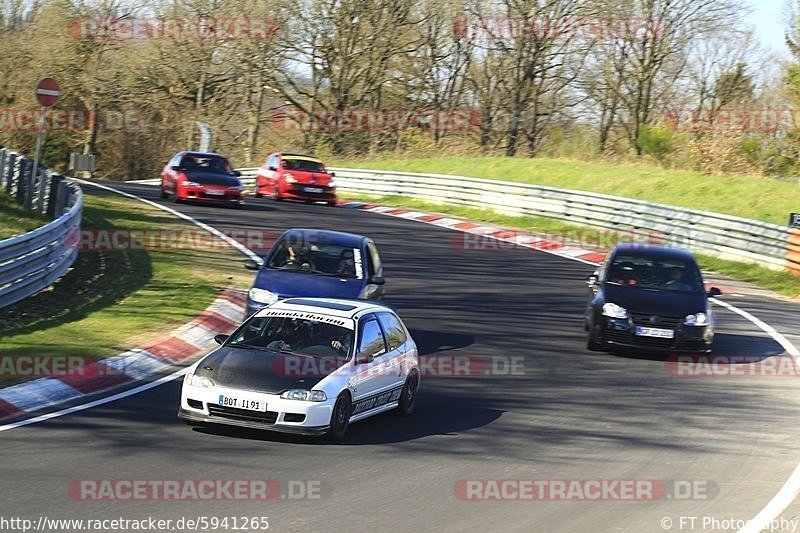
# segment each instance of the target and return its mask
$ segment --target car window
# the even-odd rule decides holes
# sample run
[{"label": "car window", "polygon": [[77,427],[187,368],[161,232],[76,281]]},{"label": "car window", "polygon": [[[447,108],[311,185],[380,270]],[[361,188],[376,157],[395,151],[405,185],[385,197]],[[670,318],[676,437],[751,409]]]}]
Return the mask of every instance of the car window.
[{"label": "car window", "polygon": [[217,173],[222,173],[231,174],[232,172],[230,165],[226,159],[222,157],[193,155],[189,154],[184,157],[181,166],[188,171],[203,171]]},{"label": "car window", "polygon": [[278,352],[287,352],[318,357],[338,357],[349,356],[353,345],[353,331],[346,327],[320,320],[307,319],[288,316],[254,316],[231,336],[228,346],[260,348]]},{"label": "car window", "polygon": [[359,249],[324,243],[294,242],[284,239],[277,244],[267,262],[267,268],[301,273],[322,275],[345,278],[362,278],[360,262],[362,257]]},{"label": "car window", "polygon": [[676,258],[666,258],[660,255],[632,254],[619,254],[614,256],[613,260],[609,266],[606,281],[609,283],[640,288],[688,292],[703,292],[704,288],[701,274],[695,262]]},{"label": "car window", "polygon": [[277,168],[278,164],[278,157],[277,155],[273,155],[268,158],[267,165],[269,167],[273,167]]},{"label": "car window", "polygon": [[378,314],[379,319],[387,338],[388,349],[391,351],[405,344],[407,337],[404,329],[398,318],[392,314],[383,312]]},{"label": "car window", "polygon": [[312,172],[325,172],[324,166],[321,162],[307,159],[284,158],[282,164],[284,169]]},{"label": "car window", "polygon": [[361,355],[378,356],[386,351],[386,346],[383,334],[377,320],[372,319],[362,324],[360,338],[358,353]]}]

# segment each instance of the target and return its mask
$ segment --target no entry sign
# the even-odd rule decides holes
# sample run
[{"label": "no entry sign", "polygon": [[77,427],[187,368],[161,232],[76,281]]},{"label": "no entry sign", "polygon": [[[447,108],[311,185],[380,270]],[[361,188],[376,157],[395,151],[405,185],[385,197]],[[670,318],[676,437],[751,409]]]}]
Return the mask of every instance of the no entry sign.
[{"label": "no entry sign", "polygon": [[43,107],[52,107],[57,101],[60,95],[60,87],[54,78],[46,77],[41,79],[37,85],[36,92],[36,97],[39,104]]}]

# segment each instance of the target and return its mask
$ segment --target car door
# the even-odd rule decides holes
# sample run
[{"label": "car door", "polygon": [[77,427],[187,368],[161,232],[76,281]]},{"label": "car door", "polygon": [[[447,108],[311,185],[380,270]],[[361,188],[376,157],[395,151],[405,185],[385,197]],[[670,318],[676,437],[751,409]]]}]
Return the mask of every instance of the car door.
[{"label": "car door", "polygon": [[358,342],[356,346],[355,367],[355,384],[353,392],[353,416],[365,412],[379,405],[378,400],[396,381],[396,376],[391,375],[392,370],[390,366],[391,357],[388,352],[384,332],[377,318],[373,313],[359,319],[358,336]]},{"label": "car door", "polygon": [[387,345],[387,355],[389,359],[387,363],[389,367],[391,380],[389,384],[390,388],[400,387],[404,384],[406,375],[406,370],[409,366],[406,361],[406,357],[413,357],[413,350],[407,341],[409,340],[405,330],[398,317],[389,312],[379,312],[377,315],[383,330]]}]

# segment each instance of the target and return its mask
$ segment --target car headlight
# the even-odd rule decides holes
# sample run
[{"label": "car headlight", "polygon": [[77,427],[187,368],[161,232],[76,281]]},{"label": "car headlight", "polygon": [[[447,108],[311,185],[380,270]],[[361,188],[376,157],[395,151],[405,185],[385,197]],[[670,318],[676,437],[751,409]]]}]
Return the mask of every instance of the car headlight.
[{"label": "car headlight", "polygon": [[263,289],[252,287],[249,292],[248,295],[251,300],[268,305],[274,303],[278,300],[278,295],[272,292]]},{"label": "car headlight", "polygon": [[319,402],[327,400],[327,397],[324,391],[316,390],[292,389],[284,392],[279,396],[284,399]]},{"label": "car headlight", "polygon": [[709,324],[709,316],[705,313],[699,313],[695,314],[691,314],[686,316],[684,320],[684,325],[695,326],[704,326]]},{"label": "car headlight", "polygon": [[290,174],[285,174],[284,177],[286,183],[292,184],[297,182],[296,178],[295,178]]},{"label": "car headlight", "polygon": [[620,319],[624,319],[628,318],[628,314],[626,309],[616,304],[612,303],[605,303],[602,309],[603,315],[608,317]]},{"label": "car headlight", "polygon": [[201,184],[196,182],[190,181],[185,181],[183,184],[185,186],[200,187],[203,185]]},{"label": "car headlight", "polygon": [[185,380],[187,384],[198,387],[209,388],[216,386],[212,379],[202,376],[198,376],[190,372],[185,375],[186,376]]}]

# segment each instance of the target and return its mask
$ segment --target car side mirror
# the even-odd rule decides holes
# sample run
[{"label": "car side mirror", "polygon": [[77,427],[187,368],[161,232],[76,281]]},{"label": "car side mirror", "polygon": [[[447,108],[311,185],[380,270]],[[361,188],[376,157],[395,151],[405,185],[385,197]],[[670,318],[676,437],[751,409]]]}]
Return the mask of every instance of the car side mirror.
[{"label": "car side mirror", "polygon": [[256,261],[252,259],[249,259],[245,261],[244,265],[246,269],[251,270],[259,270],[260,266]]},{"label": "car side mirror", "polygon": [[336,172],[330,171],[329,174],[331,177],[335,177],[336,174],[334,173]]},{"label": "car side mirror", "polygon": [[374,356],[373,355],[363,354],[358,354],[355,361],[357,365],[370,363],[374,360]]},{"label": "car side mirror", "polygon": [[277,171],[277,167],[273,166],[268,166],[268,170],[273,171]]},{"label": "car side mirror", "polygon": [[183,167],[179,165],[175,165],[171,166],[171,169],[175,171],[179,171],[183,170]]},{"label": "car side mirror", "polygon": [[234,170],[232,173],[233,175],[237,177],[241,177],[242,174],[241,171],[237,170]]},{"label": "car side mirror", "polygon": [[719,288],[715,287],[710,287],[707,293],[708,298],[709,297],[714,297],[721,296],[722,292]]},{"label": "car side mirror", "polygon": [[598,283],[599,277],[597,273],[594,273],[589,276],[588,276],[586,281],[587,281],[588,286],[592,287],[596,285]]},{"label": "car side mirror", "polygon": [[216,342],[221,345],[225,343],[231,335],[223,334],[217,334],[214,338],[215,342]]},{"label": "car side mirror", "polygon": [[384,285],[386,281],[384,277],[380,275],[375,275],[370,278],[370,283],[377,285]]}]

